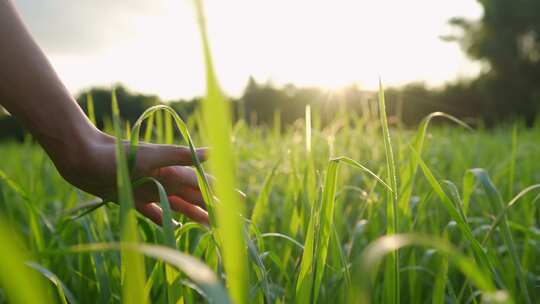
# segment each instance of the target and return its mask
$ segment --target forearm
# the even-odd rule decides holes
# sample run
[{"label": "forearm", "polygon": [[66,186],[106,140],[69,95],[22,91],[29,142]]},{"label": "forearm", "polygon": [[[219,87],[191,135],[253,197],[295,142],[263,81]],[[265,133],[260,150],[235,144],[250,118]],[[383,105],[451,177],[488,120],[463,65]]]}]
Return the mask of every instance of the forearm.
[{"label": "forearm", "polygon": [[24,25],[12,4],[9,0],[0,0],[0,102],[7,110],[24,124],[50,155],[54,158],[59,149],[67,149],[70,145],[76,150],[78,145],[83,145],[86,137],[95,135],[97,131],[90,123],[73,98],[64,86],[43,53],[34,41]]}]

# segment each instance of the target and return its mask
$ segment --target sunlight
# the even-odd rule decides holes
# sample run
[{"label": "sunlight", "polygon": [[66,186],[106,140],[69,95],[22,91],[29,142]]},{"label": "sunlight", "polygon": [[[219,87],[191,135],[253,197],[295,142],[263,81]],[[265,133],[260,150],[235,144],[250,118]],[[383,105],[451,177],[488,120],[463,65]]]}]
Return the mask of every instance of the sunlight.
[{"label": "sunlight", "polygon": [[[225,90],[232,95],[241,94],[251,74],[259,81],[271,81],[277,84],[293,83],[301,85],[337,88],[352,84],[368,89],[376,88],[379,75],[390,86],[421,80],[430,85],[438,85],[453,79],[475,75],[480,67],[467,59],[456,44],[443,42],[439,37],[450,32],[446,21],[453,16],[478,17],[481,11],[474,1],[462,0],[443,3],[423,0],[407,1],[307,1],[260,1],[233,0],[227,1],[210,0],[206,2],[210,37],[214,51],[216,67]],[[147,14],[143,11],[133,16],[123,28],[130,27],[133,33],[124,34],[98,52],[90,50],[84,54],[55,52],[49,56],[72,91],[97,83],[107,84],[120,81],[139,91],[156,93],[165,98],[189,97],[203,93],[203,67],[198,37],[190,1],[162,1],[159,8]],[[114,31],[113,27],[106,30]]]}]

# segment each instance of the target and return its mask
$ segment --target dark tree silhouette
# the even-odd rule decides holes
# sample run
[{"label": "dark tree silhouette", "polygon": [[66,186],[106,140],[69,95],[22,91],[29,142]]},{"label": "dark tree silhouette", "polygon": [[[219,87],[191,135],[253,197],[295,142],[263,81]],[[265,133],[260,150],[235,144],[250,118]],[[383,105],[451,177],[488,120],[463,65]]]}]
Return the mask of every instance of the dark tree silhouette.
[{"label": "dark tree silhouette", "polygon": [[469,20],[458,17],[451,19],[450,23],[461,30],[461,34],[446,38],[459,42],[466,53],[473,58],[485,62],[488,68],[476,81],[475,87],[485,99],[482,105],[488,119],[495,121],[510,115],[517,115],[525,118],[528,125],[532,124],[539,109],[540,101],[540,0],[478,0],[484,11],[480,20]]}]

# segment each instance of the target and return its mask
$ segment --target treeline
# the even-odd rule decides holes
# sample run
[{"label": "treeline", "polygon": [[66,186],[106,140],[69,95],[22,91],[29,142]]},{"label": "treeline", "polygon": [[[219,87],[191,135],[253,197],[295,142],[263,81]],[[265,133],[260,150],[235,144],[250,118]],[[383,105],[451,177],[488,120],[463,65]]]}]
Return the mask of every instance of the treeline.
[{"label": "treeline", "polygon": [[[364,91],[354,85],[337,91],[330,91],[317,88],[303,88],[292,85],[277,87],[267,83],[258,83],[251,77],[242,96],[231,100],[234,120],[243,119],[251,125],[273,125],[276,113],[279,113],[281,126],[287,126],[304,117],[307,104],[312,107],[314,115],[319,115],[319,119],[323,125],[335,119],[341,110],[361,116],[367,111],[375,113],[377,108],[377,93],[372,91]],[[436,111],[442,111],[468,121],[475,121],[490,126],[507,119],[516,118],[512,113],[502,113],[486,97],[486,93],[481,91],[477,80],[448,85],[440,89],[430,89],[422,84],[412,84],[399,88],[390,88],[386,90],[387,114],[406,127],[415,126],[424,116]],[[123,118],[132,124],[147,108],[164,102],[157,96],[134,93],[119,85],[115,90]],[[88,113],[87,100],[92,96],[97,126],[102,129],[110,122],[112,89],[94,88],[78,94],[77,100],[83,110]],[[0,117],[0,139],[13,138],[21,140],[24,136],[24,131],[20,124],[12,117],[4,115]],[[184,118],[189,117],[200,106],[200,98],[188,100],[178,100],[165,102]]]}]

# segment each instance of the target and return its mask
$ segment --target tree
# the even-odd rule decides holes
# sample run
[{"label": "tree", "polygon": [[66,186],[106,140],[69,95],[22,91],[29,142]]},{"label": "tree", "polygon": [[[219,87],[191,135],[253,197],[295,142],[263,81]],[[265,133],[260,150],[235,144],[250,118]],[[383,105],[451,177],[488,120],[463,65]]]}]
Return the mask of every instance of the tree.
[{"label": "tree", "polygon": [[489,112],[488,117],[495,121],[507,115],[518,115],[525,118],[528,125],[532,124],[539,109],[540,99],[540,0],[477,0],[485,12],[479,20],[469,20],[458,17],[451,19],[449,23],[462,30],[461,34],[450,37],[450,40],[457,41],[469,56],[485,63],[487,68],[475,82],[475,87],[485,96],[487,104],[483,108]]}]

